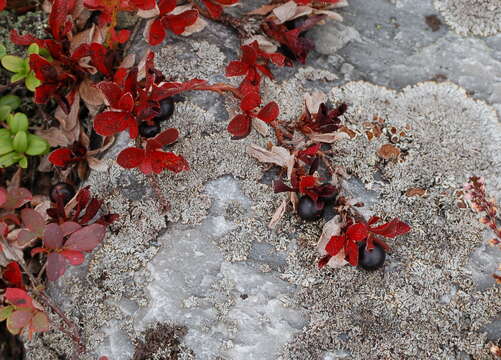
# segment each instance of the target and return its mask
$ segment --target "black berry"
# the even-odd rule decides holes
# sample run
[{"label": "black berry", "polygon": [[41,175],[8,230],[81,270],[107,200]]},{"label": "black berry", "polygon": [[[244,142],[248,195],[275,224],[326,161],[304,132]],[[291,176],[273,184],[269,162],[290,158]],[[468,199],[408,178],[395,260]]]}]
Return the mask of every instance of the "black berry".
[{"label": "black berry", "polygon": [[74,197],[75,193],[75,191],[74,187],[66,183],[62,182],[60,182],[51,187],[49,195],[51,200],[52,201],[56,203],[58,199],[62,199],[63,204],[65,204]]},{"label": "black berry", "polygon": [[163,121],[167,120],[171,117],[174,112],[174,103],[173,99],[171,97],[164,99],[160,104],[160,112],[155,119],[155,120],[160,122]]},{"label": "black berry", "polygon": [[332,192],[332,193],[328,195],[320,196],[321,199],[326,203],[334,203],[336,201],[338,193],[336,192]]},{"label": "black berry", "polygon": [[155,123],[152,125],[150,125],[146,122],[142,122],[139,126],[139,132],[142,137],[146,138],[150,138],[156,136],[159,132],[160,134],[161,129],[159,124]]},{"label": "black berry", "polygon": [[359,244],[359,267],[369,271],[377,270],[383,266],[386,257],[386,253],[384,249],[378,244],[374,244],[374,248],[369,251],[366,248],[366,242]]},{"label": "black berry", "polygon": [[312,221],[317,219],[322,216],[324,208],[324,202],[320,200],[315,203],[309,196],[304,196],[300,198],[297,210],[298,214],[300,218],[306,221]]}]

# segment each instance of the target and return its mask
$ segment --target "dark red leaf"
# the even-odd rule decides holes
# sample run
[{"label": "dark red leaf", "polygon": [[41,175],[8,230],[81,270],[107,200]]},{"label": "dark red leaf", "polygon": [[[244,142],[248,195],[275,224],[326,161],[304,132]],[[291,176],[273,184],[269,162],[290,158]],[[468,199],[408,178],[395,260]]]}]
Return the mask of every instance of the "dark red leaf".
[{"label": "dark red leaf", "polygon": [[95,216],[101,207],[102,203],[101,201],[95,198],[92,198],[88,206],[87,205],[86,211],[82,218],[79,221],[80,224],[85,224],[92,220]]},{"label": "dark red leaf", "polygon": [[359,251],[358,247],[356,243],[352,241],[348,241],[345,248],[345,252],[347,260],[352,266],[356,266],[358,265]]},{"label": "dark red leaf", "polygon": [[24,289],[22,274],[20,267],[18,263],[14,261],[13,261],[9,263],[8,263],[3,273],[3,278],[8,282],[18,288]]},{"label": "dark red leaf", "polygon": [[46,226],[43,237],[43,243],[46,248],[51,249],[58,249],[62,247],[63,243],[63,233],[59,225],[55,223],[51,223]]},{"label": "dark red leaf", "polygon": [[350,225],[347,229],[346,234],[347,238],[353,241],[354,242],[361,241],[367,238],[368,234],[368,229],[367,225],[360,223]]},{"label": "dark red leaf", "polygon": [[15,29],[10,31],[10,38],[11,42],[17,45],[26,46],[27,46],[33,43],[37,43],[39,46],[43,46],[43,41],[38,39],[30,34],[20,35]]},{"label": "dark red leaf", "polygon": [[55,281],[65,273],[67,266],[67,262],[65,258],[61,254],[56,252],[51,252],[47,257],[47,278],[51,281]]},{"label": "dark red leaf", "polygon": [[66,167],[71,163],[73,162],[73,154],[71,150],[67,148],[61,148],[54,151],[49,155],[48,160],[54,165],[60,167]]},{"label": "dark red leaf", "polygon": [[101,44],[97,43],[92,43],[90,46],[90,54],[92,61],[94,65],[98,70],[100,72],[104,75],[110,75],[112,70],[108,67],[107,52],[107,48]]},{"label": "dark red leaf", "polygon": [[270,102],[262,109],[260,111],[257,116],[260,119],[266,122],[266,123],[270,123],[274,121],[279,115],[279,107],[277,103],[275,102]]},{"label": "dark red leaf", "polygon": [[73,233],[65,243],[65,249],[88,252],[92,251],[95,247],[99,245],[106,233],[106,226],[99,224],[93,224],[84,227]]},{"label": "dark red leaf", "polygon": [[164,15],[171,12],[175,9],[176,5],[176,0],[160,0],[159,4],[158,2],[158,7],[160,11],[160,15]]},{"label": "dark red leaf", "polygon": [[248,115],[239,114],[232,119],[227,128],[228,132],[233,135],[232,139],[236,140],[244,138],[250,134],[251,128],[251,119]]},{"label": "dark red leaf", "polygon": [[54,82],[58,81],[58,76],[57,71],[51,63],[41,56],[37,54],[31,54],[29,59],[30,67],[34,72],[36,76],[40,81],[45,82]]},{"label": "dark red leaf", "polygon": [[160,18],[158,18],[153,21],[152,22],[150,26],[147,39],[149,44],[153,46],[155,46],[162,43],[166,36],[166,32],[163,24]]},{"label": "dark red leaf", "polygon": [[231,61],[226,68],[226,76],[229,77],[237,76],[241,76],[245,75],[248,71],[249,67],[249,65],[241,61]]},{"label": "dark red leaf", "polygon": [[261,97],[260,97],[259,93],[253,92],[245,95],[243,99],[241,101],[240,106],[241,110],[245,112],[249,112],[260,105],[261,101]]},{"label": "dark red leaf", "polygon": [[180,14],[174,15],[166,15],[162,18],[162,22],[164,26],[169,28],[174,34],[179,35],[183,33],[187,27],[193,25],[196,21],[198,17],[198,11],[194,10],[187,10]]},{"label": "dark red leaf", "polygon": [[170,82],[164,83],[159,87],[153,88],[153,93],[150,100],[156,101],[160,101],[164,99],[181,93],[187,91],[194,90],[198,87],[206,85],[206,81],[198,79],[193,79],[182,83],[176,82]]},{"label": "dark red leaf", "polygon": [[96,85],[101,91],[104,95],[109,104],[112,108],[119,109],[119,102],[121,97],[123,93],[121,89],[116,83],[109,81],[103,81]]},{"label": "dark red leaf", "polygon": [[179,136],[179,131],[174,128],[170,128],[165,130],[152,139],[147,141],[147,148],[150,149],[157,149],[171,144],[177,141],[177,140]]},{"label": "dark red leaf", "polygon": [[346,237],[347,236],[344,235],[340,236],[332,236],[328,243],[327,244],[325,249],[329,255],[334,256],[335,256],[345,247],[346,241]]},{"label": "dark red leaf", "polygon": [[106,111],[97,115],[94,119],[94,129],[99,135],[106,136],[111,136],[117,133],[125,130],[128,126],[128,115],[126,112]]},{"label": "dark red leaf", "polygon": [[209,0],[203,0],[204,5],[206,6],[208,11],[210,15],[213,19],[218,19],[221,15],[223,11],[223,8],[219,5],[214,3]]},{"label": "dark red leaf", "polygon": [[6,0],[0,0],[0,11],[4,10],[7,4]]},{"label": "dark red leaf", "polygon": [[154,172],[159,173],[165,169],[176,173],[189,170],[188,162],[182,157],[175,154],[171,152],[165,152],[155,151],[153,156],[151,160],[152,160],[152,168]]},{"label": "dark red leaf", "polygon": [[117,158],[117,163],[121,166],[128,169],[138,167],[143,161],[145,157],[145,152],[143,149],[135,148],[127,148],[120,152]]},{"label": "dark red leaf", "polygon": [[407,224],[401,221],[397,217],[390,222],[376,227],[371,227],[369,230],[373,233],[386,237],[391,238],[401,235],[405,234],[411,230],[411,227]]},{"label": "dark red leaf", "polygon": [[53,0],[49,17],[48,23],[53,35],[56,40],[60,40],[67,32],[69,30],[66,24],[67,17],[70,13],[74,4],[74,1],[62,0]]},{"label": "dark red leaf", "polygon": [[319,260],[317,265],[319,269],[323,268],[329,261],[332,257],[333,256],[327,255],[326,255]]}]

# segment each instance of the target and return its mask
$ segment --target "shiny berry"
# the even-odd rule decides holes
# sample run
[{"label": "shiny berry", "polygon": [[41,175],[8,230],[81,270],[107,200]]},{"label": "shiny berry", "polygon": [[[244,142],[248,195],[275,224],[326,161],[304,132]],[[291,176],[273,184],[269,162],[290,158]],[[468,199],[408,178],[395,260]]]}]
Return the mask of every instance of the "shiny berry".
[{"label": "shiny berry", "polygon": [[139,126],[139,132],[142,137],[147,138],[151,138],[155,136],[159,133],[160,133],[161,129],[159,124],[155,123],[152,125],[150,125],[146,122],[142,122]]},{"label": "shiny berry", "polygon": [[60,182],[51,187],[50,191],[49,196],[52,202],[57,202],[58,198],[62,200],[63,204],[65,204],[74,197],[75,193],[75,191],[74,187],[66,183],[62,182]]},{"label": "shiny berry", "polygon": [[154,119],[157,121],[163,121],[167,120],[171,117],[174,112],[174,103],[173,99],[171,97],[164,99],[160,104],[160,111],[159,115]]},{"label": "shiny berry", "polygon": [[376,270],[382,267],[385,261],[386,253],[384,249],[378,244],[374,244],[374,248],[370,251],[366,249],[366,244],[362,242],[359,246],[359,262],[358,266],[366,270],[371,271]]},{"label": "shiny berry", "polygon": [[324,201],[318,201],[315,203],[310,197],[305,195],[305,196],[301,197],[298,205],[297,212],[299,216],[302,220],[308,221],[312,221],[317,219],[322,216],[324,208]]}]

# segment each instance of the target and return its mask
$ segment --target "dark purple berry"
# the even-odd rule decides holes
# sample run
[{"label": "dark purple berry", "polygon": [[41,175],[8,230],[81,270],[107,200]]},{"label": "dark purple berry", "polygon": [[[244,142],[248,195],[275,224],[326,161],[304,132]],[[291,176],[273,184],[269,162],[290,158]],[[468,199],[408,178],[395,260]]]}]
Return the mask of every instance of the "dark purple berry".
[{"label": "dark purple berry", "polygon": [[174,111],[175,108],[173,98],[169,97],[165,99],[160,103],[160,111],[155,120],[159,122],[167,120],[173,115]]},{"label": "dark purple berry", "polygon": [[386,253],[384,249],[379,245],[375,243],[373,249],[369,251],[366,247],[366,242],[359,244],[359,262],[358,266],[368,271],[373,271],[378,269],[382,267],[385,261]]},{"label": "dark purple berry", "polygon": [[75,191],[74,187],[66,183],[62,182],[60,182],[51,187],[50,191],[49,196],[52,202],[57,202],[58,198],[62,200],[63,204],[65,204],[74,197],[75,193]]},{"label": "dark purple berry", "polygon": [[142,137],[147,138],[151,138],[155,136],[160,133],[161,129],[159,124],[155,123],[153,125],[149,125],[148,123],[143,121],[139,126],[139,132]]},{"label": "dark purple berry", "polygon": [[305,195],[306,196],[301,197],[298,205],[297,212],[299,216],[302,220],[308,221],[312,221],[317,219],[322,216],[324,208],[324,202],[320,200],[316,202],[311,199],[310,197]]}]

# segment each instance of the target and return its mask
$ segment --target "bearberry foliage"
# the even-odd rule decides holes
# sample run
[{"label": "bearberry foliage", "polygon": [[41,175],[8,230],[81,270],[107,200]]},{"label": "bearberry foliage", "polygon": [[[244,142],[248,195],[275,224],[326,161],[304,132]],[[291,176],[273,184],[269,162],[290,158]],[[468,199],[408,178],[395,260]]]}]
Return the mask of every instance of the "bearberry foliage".
[{"label": "bearberry foliage", "polygon": [[[249,144],[247,152],[261,162],[272,164],[281,168],[271,190],[284,194],[284,200],[271,220],[270,227],[276,226],[290,204],[299,214],[299,219],[321,222],[326,208],[335,212],[336,225],[325,231],[319,245],[320,256],[319,265],[359,265],[359,245],[369,252],[377,246],[389,250],[381,237],[392,238],[407,233],[411,227],[398,219],[376,225],[381,220],[375,216],[367,222],[355,209],[363,204],[354,204],[343,192],[341,170],[332,168],[332,155],[325,151],[325,146],[350,134],[351,130],[342,121],[348,105],[334,106],[318,99],[310,99],[301,117],[294,122],[281,121],[278,103],[262,101],[263,78],[274,79],[273,72],[276,67],[292,67],[295,62],[305,63],[314,44],[304,36],[305,31],[330,19],[341,19],[334,9],[346,3],[341,0],[273,0],[242,17],[234,17],[225,9],[238,4],[237,0],[50,0],[43,6],[48,13],[47,36],[40,38],[12,30],[11,43],[28,48],[26,58],[7,55],[0,45],[0,57],[5,69],[11,72],[12,83],[0,87],[1,95],[22,85],[33,92],[33,100],[39,112],[37,135],[46,139],[52,151],[25,152],[35,161],[28,176],[12,162],[0,167],[0,175],[10,185],[0,188],[0,238],[1,294],[0,321],[5,320],[11,334],[31,334],[49,330],[48,311],[58,315],[64,324],[62,330],[75,343],[74,358],[84,351],[78,328],[50,299],[44,289],[44,281],[56,281],[72,266],[78,266],[105,239],[107,228],[119,215],[103,213],[101,199],[92,196],[88,187],[75,191],[91,169],[101,167],[100,154],[110,147],[117,136],[124,133],[134,144],[118,153],[116,162],[125,169],[136,169],[150,178],[167,171],[176,173],[189,170],[189,165],[182,155],[174,152],[172,145],[181,140],[177,129],[168,127],[168,119],[174,111],[174,98],[191,91],[210,91],[234,97],[240,106],[226,128],[232,140],[245,139],[255,127],[272,127],[277,143],[266,148]],[[239,78],[239,86],[222,83],[211,84],[203,79],[179,80],[165,77],[154,65],[154,52],[148,49],[140,60],[128,52],[130,43],[142,29],[145,43],[151,46],[161,45],[167,37],[203,31],[209,19],[234,28],[241,37],[240,56],[227,63],[225,76]],[[37,186],[26,179],[36,179],[37,166],[51,167],[53,176],[45,186],[41,180]],[[119,20],[121,13],[127,13],[137,20],[135,28],[123,28]],[[6,0],[0,0],[0,12],[7,6]]]}]

